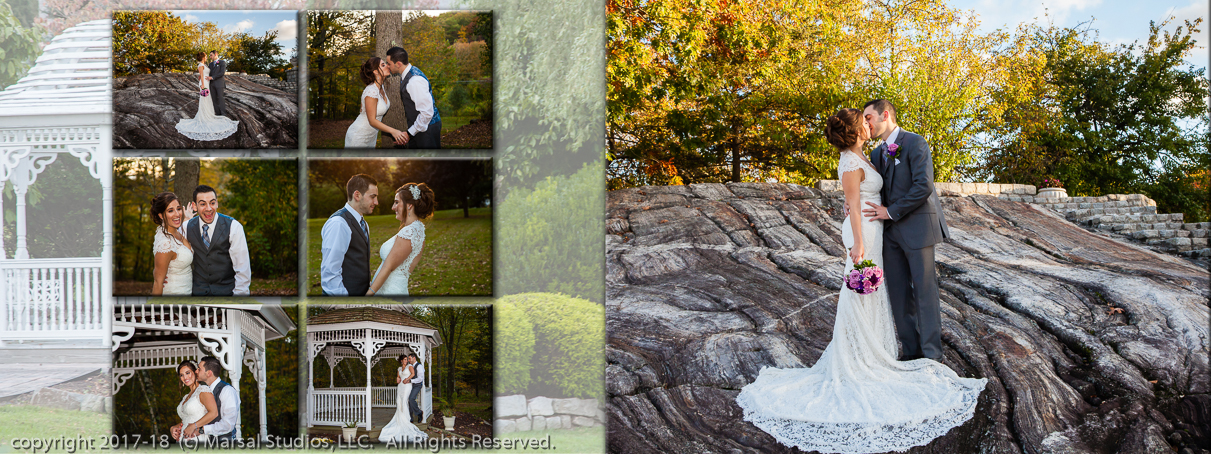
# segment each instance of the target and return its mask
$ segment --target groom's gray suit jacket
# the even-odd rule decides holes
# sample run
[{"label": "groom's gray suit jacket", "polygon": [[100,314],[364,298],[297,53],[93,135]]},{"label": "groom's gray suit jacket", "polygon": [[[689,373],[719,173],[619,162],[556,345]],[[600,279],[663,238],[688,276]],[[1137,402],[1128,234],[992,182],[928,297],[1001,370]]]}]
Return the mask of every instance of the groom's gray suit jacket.
[{"label": "groom's gray suit jacket", "polygon": [[901,129],[895,141],[899,147],[899,165],[885,155],[886,145],[881,145],[872,156],[872,163],[880,172],[884,182],[881,194],[883,203],[893,221],[886,224],[886,230],[897,229],[902,236],[906,247],[916,249],[932,246],[949,237],[945,219],[934,186],[934,173],[931,153],[928,145],[922,136]]}]

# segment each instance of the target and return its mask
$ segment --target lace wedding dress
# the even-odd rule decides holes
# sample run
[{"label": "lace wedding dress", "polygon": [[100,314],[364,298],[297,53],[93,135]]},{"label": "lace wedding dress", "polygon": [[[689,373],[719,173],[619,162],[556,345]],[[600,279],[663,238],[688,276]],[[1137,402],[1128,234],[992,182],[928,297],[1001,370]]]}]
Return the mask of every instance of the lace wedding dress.
[{"label": "lace wedding dress", "polygon": [[[388,239],[380,248],[380,257],[385,260],[392,249],[397,238],[401,238],[411,241],[412,249],[409,255],[399,267],[391,271],[383,285],[375,294],[379,295],[408,296],[411,264],[422,249],[425,237],[425,231],[424,224],[418,220],[400,229],[397,234]],[[382,264],[375,273],[375,278],[382,270]]]},{"label": "lace wedding dress", "polygon": [[[396,411],[390,422],[381,430],[378,438],[379,442],[386,442],[391,439],[398,443],[409,442],[418,442],[428,438],[427,434],[410,422],[411,416],[409,412],[408,400],[413,384],[406,382],[402,382],[397,385]],[[397,368],[400,377],[406,377],[403,368]]]},{"label": "lace wedding dress", "polygon": [[[925,444],[970,419],[987,380],[962,378],[943,364],[927,359],[898,362],[898,345],[887,292],[885,284],[873,293],[862,296],[847,288],[840,289],[832,340],[813,367],[795,369],[763,368],[755,381],[743,388],[737,398],[745,419],[773,436],[780,443],[807,451],[834,453],[862,453],[900,451]],[[860,185],[860,200],[880,204],[881,175],[864,159],[849,151],[841,153],[838,174],[859,169],[865,169],[865,179]],[[863,220],[861,224],[865,257],[882,268],[883,223]],[[847,216],[842,227],[844,245],[848,249],[854,245],[851,223]],[[852,269],[853,263],[847,254],[845,272]]]},{"label": "lace wedding dress", "polygon": [[153,247],[153,255],[159,253],[176,252],[176,258],[169,262],[166,278],[167,282],[164,287],[162,295],[167,296],[173,295],[180,296],[187,296],[192,294],[192,262],[193,256],[190,247],[174,238],[162,227],[157,227]]},{"label": "lace wedding dress", "polygon": [[[213,106],[213,92],[207,96],[199,96],[198,109],[193,119],[181,119],[176,126],[177,131],[193,140],[208,141],[220,140],[232,135],[236,130],[239,122],[226,117],[216,115]],[[210,69],[204,64],[197,65],[203,74],[202,81],[204,89],[209,89],[209,82],[206,78],[210,73]]]},{"label": "lace wedding dress", "polygon": [[[182,400],[177,407],[177,412],[182,422],[182,431],[187,426],[198,421],[207,414],[207,410],[200,400],[201,393],[212,393],[211,389],[206,384],[199,384],[197,389],[191,394],[187,394]],[[182,436],[181,441],[203,441],[208,439],[209,435],[200,432],[196,437],[186,439]]]},{"label": "lace wedding dress", "polygon": [[390,101],[385,97],[376,84],[371,84],[366,86],[359,99],[361,110],[359,115],[348,129],[345,138],[345,148],[375,148],[378,140],[379,131],[371,125],[366,114],[365,101],[366,97],[372,97],[378,100],[376,110],[376,119],[381,122],[390,105]]}]

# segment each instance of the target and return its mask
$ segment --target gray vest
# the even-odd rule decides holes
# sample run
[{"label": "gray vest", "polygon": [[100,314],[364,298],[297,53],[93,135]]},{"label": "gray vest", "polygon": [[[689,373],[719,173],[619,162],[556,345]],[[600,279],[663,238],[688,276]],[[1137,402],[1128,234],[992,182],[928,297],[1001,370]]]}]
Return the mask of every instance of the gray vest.
[{"label": "gray vest", "polygon": [[338,216],[345,220],[351,232],[350,240],[342,262],[342,282],[347,291],[349,296],[364,296],[370,287],[370,256],[369,239],[356,218],[345,208],[341,208],[329,218]]},{"label": "gray vest", "polygon": [[200,217],[191,220],[187,229],[187,237],[193,249],[193,279],[192,296],[233,296],[235,281],[235,269],[229,253],[230,245],[229,234],[233,218],[222,214],[216,214],[217,218],[214,224],[214,230],[211,234],[211,242],[209,248],[204,245],[201,229],[202,222]]}]

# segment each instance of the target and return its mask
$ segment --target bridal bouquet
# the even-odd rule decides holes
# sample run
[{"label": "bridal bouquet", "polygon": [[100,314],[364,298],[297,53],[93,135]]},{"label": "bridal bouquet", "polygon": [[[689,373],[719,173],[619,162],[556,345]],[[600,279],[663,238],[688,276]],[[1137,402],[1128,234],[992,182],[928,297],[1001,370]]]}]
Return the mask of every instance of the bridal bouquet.
[{"label": "bridal bouquet", "polygon": [[854,269],[850,271],[846,278],[846,283],[847,287],[859,294],[865,295],[875,292],[879,286],[883,283],[883,270],[874,264],[871,260],[867,259],[855,265]]},{"label": "bridal bouquet", "polygon": [[205,97],[209,95],[209,90],[207,89],[202,89],[200,93],[201,98],[202,97]]}]

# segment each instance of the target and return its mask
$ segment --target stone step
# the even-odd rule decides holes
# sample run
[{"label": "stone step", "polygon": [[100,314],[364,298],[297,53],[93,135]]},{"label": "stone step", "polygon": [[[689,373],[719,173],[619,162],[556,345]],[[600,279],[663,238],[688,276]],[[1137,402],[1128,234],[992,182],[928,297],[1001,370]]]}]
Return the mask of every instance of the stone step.
[{"label": "stone step", "polygon": [[1197,258],[1202,257],[1211,257],[1211,248],[1204,248],[1200,249],[1193,249],[1183,254],[1184,255]]},{"label": "stone step", "polygon": [[1141,230],[1133,232],[1130,237],[1137,240],[1169,239],[1174,238],[1182,238],[1189,239],[1189,235],[1188,231],[1176,230],[1163,230],[1149,229],[1147,230]]},{"label": "stone step", "polygon": [[1193,231],[1198,230],[1206,230],[1211,229],[1211,222],[1203,222],[1199,223],[1184,223],[1182,227],[1183,230],[1189,230]]},{"label": "stone step", "polygon": [[1184,229],[1182,222],[1183,213],[1171,213],[1169,214],[1137,214],[1097,215],[1073,220],[1086,225],[1109,224],[1132,223],[1155,223],[1159,222],[1170,223],[1175,223],[1175,228]]},{"label": "stone step", "polygon": [[[1150,246],[1160,247],[1175,252],[1186,252],[1198,248],[1198,246],[1194,244],[1190,238],[1169,238],[1165,239],[1155,239],[1149,240],[1145,243]],[[1201,246],[1205,247],[1205,243]]]},{"label": "stone step", "polygon": [[1149,206],[1138,206],[1134,207],[1112,208],[1081,209],[1067,210],[1055,210],[1065,213],[1065,217],[1070,220],[1077,220],[1089,218],[1096,216],[1112,215],[1131,215],[1156,214],[1156,208]]},{"label": "stone step", "polygon": [[[1106,223],[1104,224],[1095,224],[1090,226],[1103,230],[1117,232],[1125,235],[1130,233],[1122,233],[1124,232],[1131,232],[1141,230],[1179,230],[1180,224],[1176,223]],[[1190,236],[1194,236],[1193,231],[1187,231],[1192,233]]]},{"label": "stone step", "polygon": [[1208,238],[1204,237],[1199,238],[1190,238],[1192,245],[1196,248],[1206,248],[1209,244]]}]

